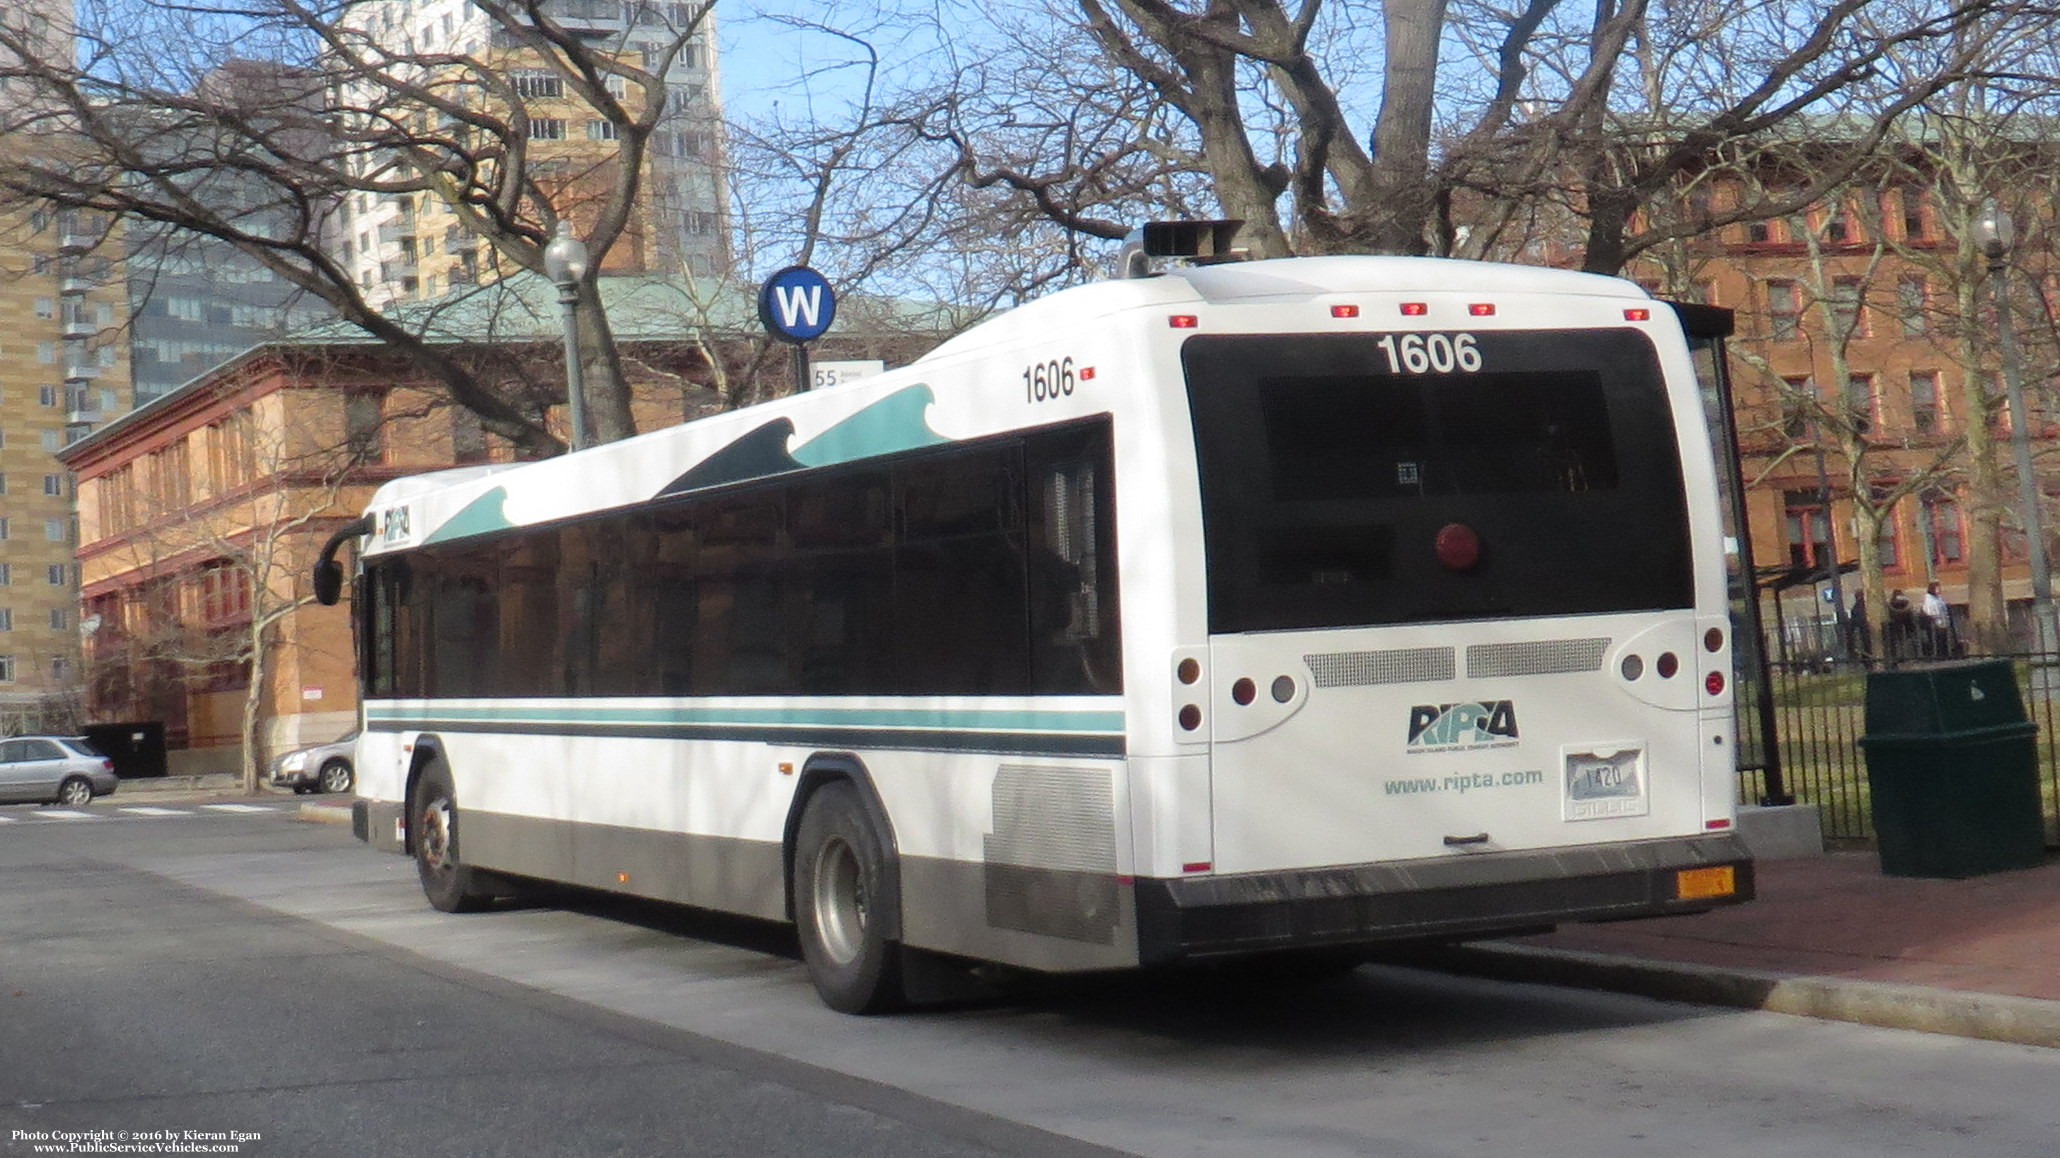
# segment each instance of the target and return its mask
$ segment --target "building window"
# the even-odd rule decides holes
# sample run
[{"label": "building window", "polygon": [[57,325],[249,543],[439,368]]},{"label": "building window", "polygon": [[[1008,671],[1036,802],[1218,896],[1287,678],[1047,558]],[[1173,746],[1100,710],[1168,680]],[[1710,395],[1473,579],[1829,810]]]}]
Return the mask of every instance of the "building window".
[{"label": "building window", "polygon": [[40,364],[54,364],[57,360],[55,343],[51,341],[38,341],[37,346],[37,359]]},{"label": "building window", "polygon": [[46,575],[48,583],[55,586],[63,586],[67,584],[68,578],[68,565],[60,564],[48,564],[46,568]]},{"label": "building window", "polygon": [[1917,336],[1928,332],[1928,283],[1921,277],[1900,279],[1897,289],[1898,302],[1897,306],[1898,324],[1903,336]]},{"label": "building window", "polygon": [[43,385],[38,388],[39,404],[45,407],[54,407],[58,405],[58,388],[54,385]]},{"label": "building window", "polygon": [[0,586],[4,586],[11,585],[11,564],[0,563]]},{"label": "building window", "polygon": [[602,141],[611,141],[619,139],[618,127],[613,121],[605,120],[591,120],[586,123],[586,135],[589,140]]},{"label": "building window", "polygon": [[36,297],[34,301],[34,312],[37,319],[49,320],[54,319],[56,315],[54,299],[50,297]]},{"label": "building window", "polygon": [[1865,434],[1871,431],[1876,420],[1875,376],[1870,373],[1855,373],[1848,375],[1844,400],[1845,416],[1857,434]]},{"label": "building window", "polygon": [[382,399],[378,394],[366,391],[356,391],[345,395],[346,445],[353,458],[362,461],[377,461],[382,453]]},{"label": "building window", "polygon": [[45,536],[47,541],[54,542],[62,542],[67,541],[68,531],[66,520],[60,517],[45,517]]},{"label": "building window", "polygon": [[71,626],[69,609],[60,607],[50,609],[49,616],[49,627],[54,630],[68,630]]},{"label": "building window", "polygon": [[1772,337],[1776,340],[1793,340],[1799,335],[1800,297],[1796,283],[1788,281],[1769,281],[1767,285],[1768,309],[1772,327]]},{"label": "building window", "polygon": [[1928,239],[1930,235],[1924,197],[1921,191],[1905,186],[1900,193],[1902,227],[1906,240],[1916,241]]},{"label": "building window", "polygon": [[1832,557],[1831,520],[1818,491],[1786,491],[1784,495],[1785,516],[1784,529],[1791,566],[1800,569],[1815,569],[1827,566]]},{"label": "building window", "polygon": [[0,541],[7,540],[10,536],[9,518],[5,516],[0,516]]},{"label": "building window", "polygon": [[1865,336],[1865,323],[1862,286],[1859,278],[1841,277],[1834,280],[1832,287],[1831,300],[1832,313],[1837,329],[1835,336],[1841,339]]},{"label": "building window", "polygon": [[8,608],[0,607],[0,631],[13,631],[13,626],[12,609]]},{"label": "building window", "polygon": [[11,655],[0,655],[0,683],[11,683],[16,682],[16,658]]},{"label": "building window", "polygon": [[1925,498],[1921,504],[1924,523],[1930,543],[1934,565],[1957,564],[1963,559],[1963,541],[1960,511],[1956,503],[1949,498],[1934,495]]},{"label": "building window", "polygon": [[1782,400],[1784,434],[1790,439],[1813,442],[1817,436],[1815,388],[1809,376],[1783,378]]},{"label": "building window", "polygon": [[1918,432],[1928,433],[1937,431],[1941,428],[1939,402],[1939,377],[1936,371],[1910,371],[1911,410],[1913,429]]},{"label": "building window", "polygon": [[556,73],[527,72],[515,74],[512,78],[512,85],[517,96],[526,99],[558,99],[564,96],[563,78]]},{"label": "building window", "polygon": [[63,475],[47,474],[43,476],[43,494],[50,496],[62,496],[65,492]]},{"label": "building window", "polygon": [[567,122],[562,118],[531,118],[528,122],[527,137],[532,140],[562,140],[566,138]]}]

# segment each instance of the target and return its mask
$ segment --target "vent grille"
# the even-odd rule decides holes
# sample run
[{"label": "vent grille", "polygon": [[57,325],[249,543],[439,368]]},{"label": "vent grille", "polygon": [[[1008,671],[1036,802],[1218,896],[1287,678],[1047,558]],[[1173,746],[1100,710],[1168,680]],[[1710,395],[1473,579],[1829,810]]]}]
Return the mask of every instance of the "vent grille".
[{"label": "vent grille", "polygon": [[1448,647],[1421,648],[1309,655],[1304,657],[1316,686],[1325,688],[1366,686],[1454,679],[1456,670],[1455,651]]},{"label": "vent grille", "polygon": [[1477,645],[1467,649],[1467,671],[1469,678],[1482,678],[1539,675],[1600,671],[1611,641],[1608,637]]},{"label": "vent grille", "polygon": [[985,860],[990,864],[1095,872],[1114,872],[1117,864],[1114,803],[1111,773],[1101,768],[1043,768],[1015,765],[1001,765],[993,782],[992,797],[994,831],[985,838]]}]

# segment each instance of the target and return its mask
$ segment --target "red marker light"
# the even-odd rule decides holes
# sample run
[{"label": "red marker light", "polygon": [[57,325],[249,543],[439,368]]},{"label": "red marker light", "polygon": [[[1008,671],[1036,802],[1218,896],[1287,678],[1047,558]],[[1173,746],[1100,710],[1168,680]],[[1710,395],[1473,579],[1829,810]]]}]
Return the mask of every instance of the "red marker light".
[{"label": "red marker light", "polygon": [[1212,871],[1212,862],[1189,862],[1183,864],[1182,869],[1183,873],[1198,873]]},{"label": "red marker light", "polygon": [[1641,322],[1650,320],[1651,312],[1649,308],[1627,308],[1622,312],[1625,320]]},{"label": "red marker light", "polygon": [[1706,821],[1705,828],[1709,830],[1719,830],[1731,827],[1732,822],[1727,819],[1715,819]]},{"label": "red marker light", "polygon": [[1434,552],[1438,562],[1449,570],[1463,572],[1472,569],[1479,561],[1481,554],[1481,543],[1475,531],[1464,524],[1452,523],[1441,528],[1434,537]]},{"label": "red marker light", "polygon": [[1198,317],[1194,315],[1174,315],[1169,318],[1169,325],[1173,328],[1196,328],[1198,324]]},{"label": "red marker light", "polygon": [[1427,303],[1419,302],[1406,302],[1400,304],[1400,313],[1404,316],[1414,317],[1427,315],[1428,310]]},{"label": "red marker light", "polygon": [[1360,312],[1359,306],[1350,304],[1331,305],[1330,312],[1332,317],[1340,319],[1358,318]]},{"label": "red marker light", "polygon": [[1469,305],[1469,314],[1476,317],[1494,316],[1497,308],[1491,303],[1474,303]]},{"label": "red marker light", "polygon": [[1726,682],[1723,673],[1719,671],[1710,671],[1706,677],[1705,686],[1708,693],[1713,696],[1720,695],[1725,690]]},{"label": "red marker light", "polygon": [[1078,378],[1083,381],[1092,380],[1095,378],[1095,368],[1091,366],[1080,368],[1078,374]]}]

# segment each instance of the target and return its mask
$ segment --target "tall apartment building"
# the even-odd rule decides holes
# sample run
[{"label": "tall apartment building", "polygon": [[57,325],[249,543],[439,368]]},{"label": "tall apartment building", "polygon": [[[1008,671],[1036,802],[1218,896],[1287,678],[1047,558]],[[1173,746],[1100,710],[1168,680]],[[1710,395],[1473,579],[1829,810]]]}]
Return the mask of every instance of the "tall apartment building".
[{"label": "tall apartment building", "polygon": [[[74,699],[79,679],[80,634],[74,491],[71,474],[55,457],[68,441],[130,405],[119,231],[106,218],[30,205],[0,205],[0,733],[61,725],[64,705]],[[9,0],[0,6],[0,19],[27,23],[43,35],[50,54],[69,53],[71,4]],[[64,140],[54,135],[6,141],[10,150],[63,150]]]},{"label": "tall apartment building", "polygon": [[[598,192],[612,182],[617,146],[615,127],[570,93],[561,75],[465,0],[359,0],[346,19],[393,53],[462,53],[487,63],[508,80],[527,111],[531,170],[547,187],[560,212],[577,222],[583,189]],[[605,272],[714,274],[727,270],[726,193],[719,162],[721,145],[719,89],[712,13],[665,73],[668,112],[651,142],[636,213],[602,267]],[[347,198],[337,247],[372,304],[432,297],[495,276],[489,251],[466,231],[443,199],[433,194],[389,195],[361,192]],[[618,53],[638,67],[657,68],[660,50],[687,22],[695,5],[649,0],[550,0],[550,17],[599,51]]]}]

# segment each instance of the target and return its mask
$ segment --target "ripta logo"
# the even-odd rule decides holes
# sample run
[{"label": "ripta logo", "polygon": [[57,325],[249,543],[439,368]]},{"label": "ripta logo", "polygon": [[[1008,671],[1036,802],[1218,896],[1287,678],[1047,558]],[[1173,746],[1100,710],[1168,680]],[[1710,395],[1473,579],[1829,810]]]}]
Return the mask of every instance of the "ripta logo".
[{"label": "ripta logo", "polygon": [[409,513],[409,508],[404,506],[389,509],[379,513],[377,534],[381,545],[391,545],[409,542],[412,538]]},{"label": "ripta logo", "polygon": [[1508,746],[1517,742],[1518,728],[1513,701],[1500,700],[1437,705],[1419,705],[1410,709],[1408,747],[1418,750]]}]

